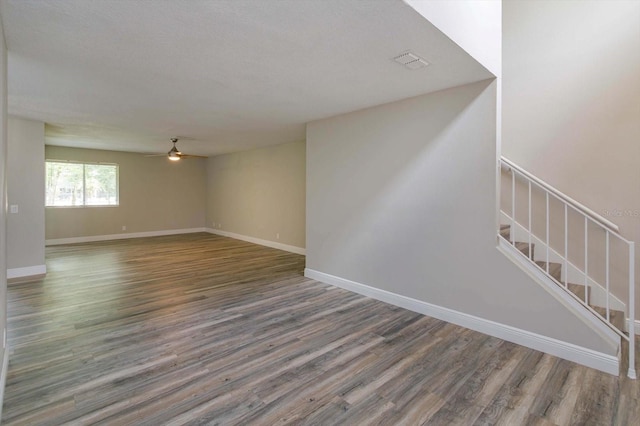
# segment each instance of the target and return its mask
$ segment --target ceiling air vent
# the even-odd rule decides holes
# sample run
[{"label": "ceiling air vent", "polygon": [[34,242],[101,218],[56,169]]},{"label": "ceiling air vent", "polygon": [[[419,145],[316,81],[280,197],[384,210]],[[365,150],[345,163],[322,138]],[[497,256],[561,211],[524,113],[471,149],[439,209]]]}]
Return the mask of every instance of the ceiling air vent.
[{"label": "ceiling air vent", "polygon": [[409,69],[413,70],[425,67],[430,64],[425,60],[414,53],[408,51],[399,55],[394,58],[395,61]]}]

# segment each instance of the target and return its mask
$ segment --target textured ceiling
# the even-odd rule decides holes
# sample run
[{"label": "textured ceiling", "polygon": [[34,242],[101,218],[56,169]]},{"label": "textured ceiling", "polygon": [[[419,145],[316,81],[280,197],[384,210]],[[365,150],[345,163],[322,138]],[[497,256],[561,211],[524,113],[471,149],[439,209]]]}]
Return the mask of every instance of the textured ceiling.
[{"label": "textured ceiling", "polygon": [[[9,114],[46,122],[47,144],[140,152],[164,152],[170,147],[169,136],[186,136],[192,139],[179,143],[184,152],[209,155],[305,139],[305,122],[492,77],[488,72],[415,11],[400,0],[188,0],[1,0],[0,6],[9,55]],[[407,70],[391,58],[409,49],[424,57],[432,65],[418,70]]]}]

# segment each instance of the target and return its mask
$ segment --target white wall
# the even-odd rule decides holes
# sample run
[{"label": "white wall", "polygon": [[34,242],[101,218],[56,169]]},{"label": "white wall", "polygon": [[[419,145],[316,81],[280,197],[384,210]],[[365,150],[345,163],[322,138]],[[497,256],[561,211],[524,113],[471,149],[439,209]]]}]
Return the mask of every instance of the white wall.
[{"label": "white wall", "polygon": [[[568,1],[562,2],[518,1],[503,3],[504,46],[503,69],[503,154],[532,173],[618,225],[623,235],[640,247],[640,1]],[[636,249],[636,270],[640,271],[640,250]],[[636,291],[636,306],[640,307],[640,291]],[[640,272],[636,277],[636,288],[640,290]]]},{"label": "white wall", "polygon": [[8,205],[18,205],[18,213],[8,213],[7,246],[7,264],[9,279],[13,276],[36,275],[46,272],[45,263],[45,229],[44,196],[45,187],[44,176],[44,123],[10,117],[8,121],[8,156],[9,160],[7,169]]},{"label": "white wall", "polygon": [[305,142],[302,141],[212,157],[207,160],[207,227],[216,229],[216,232],[230,233],[236,236],[247,237],[288,246],[291,251],[302,252],[305,246]]},{"label": "white wall", "polygon": [[502,2],[497,0],[404,0],[414,9],[428,20],[488,70],[499,78],[501,74],[501,47],[502,39],[501,16]]},{"label": "white wall", "polygon": [[[6,332],[6,311],[7,305],[6,292],[7,288],[6,277],[6,233],[7,229],[6,222],[6,213],[7,199],[6,190],[7,146],[7,53],[2,26],[2,20],[0,15],[0,333]],[[8,352],[5,347],[4,342],[0,342],[1,347],[0,358],[0,419],[2,414],[2,402],[6,377],[6,368],[8,364]]]},{"label": "white wall", "polygon": [[478,317],[611,354],[614,349],[527,276],[496,249],[496,81],[485,81],[309,123],[307,129],[307,266],[309,275],[319,272]]}]

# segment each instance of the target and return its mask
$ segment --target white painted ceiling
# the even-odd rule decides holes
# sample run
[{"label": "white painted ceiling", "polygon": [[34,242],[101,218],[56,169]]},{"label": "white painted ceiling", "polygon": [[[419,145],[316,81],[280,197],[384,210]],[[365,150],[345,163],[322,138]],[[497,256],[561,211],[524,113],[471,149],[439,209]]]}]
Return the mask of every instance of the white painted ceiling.
[{"label": "white painted ceiling", "polygon": [[[46,122],[46,144],[139,152],[167,152],[171,136],[191,137],[178,144],[184,153],[211,155],[305,139],[306,122],[492,77],[492,75],[409,6],[399,0],[14,0],[1,0],[0,7],[9,55],[8,70],[9,114]],[[432,64],[423,69],[408,70],[391,59],[410,49]]]}]

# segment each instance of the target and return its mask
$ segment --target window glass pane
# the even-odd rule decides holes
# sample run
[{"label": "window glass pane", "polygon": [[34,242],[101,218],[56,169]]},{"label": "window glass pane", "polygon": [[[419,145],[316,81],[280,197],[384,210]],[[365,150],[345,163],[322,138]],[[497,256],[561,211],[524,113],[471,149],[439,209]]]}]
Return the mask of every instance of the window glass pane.
[{"label": "window glass pane", "polygon": [[46,206],[80,206],[84,204],[83,193],[83,164],[46,162]]},{"label": "window glass pane", "polygon": [[101,165],[85,164],[85,186],[86,205],[118,205],[117,177],[117,165]]},{"label": "window glass pane", "polygon": [[46,161],[46,206],[56,207],[63,206],[101,206],[118,205],[118,165],[70,163],[66,162]]}]

